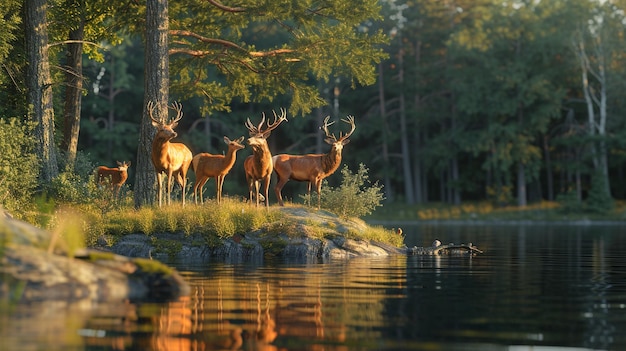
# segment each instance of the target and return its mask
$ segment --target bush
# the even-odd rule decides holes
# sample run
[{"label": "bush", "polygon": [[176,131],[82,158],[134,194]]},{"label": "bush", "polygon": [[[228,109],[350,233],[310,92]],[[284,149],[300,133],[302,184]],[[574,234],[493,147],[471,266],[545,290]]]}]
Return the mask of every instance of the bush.
[{"label": "bush", "polygon": [[361,217],[369,214],[378,207],[382,206],[381,202],[385,199],[382,190],[382,186],[377,183],[369,183],[368,171],[364,164],[360,164],[357,174],[353,174],[346,165],[342,170],[342,184],[337,188],[328,187],[326,180],[321,192],[321,207],[330,211],[344,218],[353,217]]},{"label": "bush", "polygon": [[614,209],[614,201],[611,196],[606,190],[606,179],[600,171],[596,171],[592,176],[591,183],[591,188],[586,202],[587,202],[586,210],[591,213],[602,214],[606,214]]},{"label": "bush", "polygon": [[17,118],[2,118],[0,121],[0,202],[4,208],[13,213],[17,217],[21,217],[26,212],[32,209],[32,198],[37,186],[37,179],[39,166],[35,152],[34,125],[35,124],[21,121]]}]

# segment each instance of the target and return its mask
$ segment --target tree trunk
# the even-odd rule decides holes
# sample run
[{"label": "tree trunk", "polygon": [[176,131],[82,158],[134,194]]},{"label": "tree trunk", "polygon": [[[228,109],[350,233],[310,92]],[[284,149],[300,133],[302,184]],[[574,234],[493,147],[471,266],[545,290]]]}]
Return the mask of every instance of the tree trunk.
[{"label": "tree trunk", "polygon": [[156,174],[151,159],[152,142],[155,135],[155,131],[148,114],[147,105],[148,101],[154,101],[156,105],[154,118],[158,119],[167,117],[167,106],[169,98],[169,67],[168,44],[168,5],[167,0],[147,1],[146,14],[145,65],[145,90],[142,117],[137,155],[137,164],[134,191],[135,206],[140,207],[147,204],[153,204],[156,196]]},{"label": "tree trunk", "polygon": [[525,174],[525,167],[522,161],[518,161],[517,178],[517,190],[518,206],[523,207],[527,206],[527,192]]},{"label": "tree trunk", "polygon": [[547,198],[550,202],[554,200],[554,195],[553,174],[549,146],[548,135],[544,135],[543,140],[544,157],[545,163],[546,172],[547,188]]},{"label": "tree trunk", "polygon": [[[407,204],[411,205],[415,203],[414,196],[412,171],[410,163],[411,158],[410,154],[406,116],[405,97],[403,91],[400,95],[400,132],[402,156],[402,164],[404,183],[404,192]],[[403,49],[400,49],[399,58],[399,81],[401,87],[404,84]]]},{"label": "tree trunk", "polygon": [[40,179],[45,182],[49,182],[58,175],[58,169],[56,151],[56,146],[54,142],[54,117],[52,88],[48,52],[48,38],[46,14],[47,0],[27,0],[25,4],[25,15],[26,47],[28,63],[27,75],[28,103],[33,107],[29,114],[29,118],[37,123],[35,130],[35,135],[37,142],[37,155],[41,162]]},{"label": "tree trunk", "polygon": [[68,169],[73,169],[75,162],[77,151],[80,126],[82,91],[83,87],[82,72],[82,57],[84,33],[84,19],[81,18],[76,29],[70,30],[69,37],[70,43],[67,44],[67,50],[66,71],[65,75],[66,83],[63,123],[64,122],[62,148],[66,153],[67,163]]},{"label": "tree trunk", "polygon": [[382,154],[384,174],[384,188],[386,200],[389,202],[393,202],[394,198],[393,190],[389,174],[391,165],[389,160],[388,139],[387,131],[388,133],[386,110],[386,101],[385,97],[383,65],[381,61],[378,65],[379,80],[378,78],[379,90],[379,103],[382,122]]}]

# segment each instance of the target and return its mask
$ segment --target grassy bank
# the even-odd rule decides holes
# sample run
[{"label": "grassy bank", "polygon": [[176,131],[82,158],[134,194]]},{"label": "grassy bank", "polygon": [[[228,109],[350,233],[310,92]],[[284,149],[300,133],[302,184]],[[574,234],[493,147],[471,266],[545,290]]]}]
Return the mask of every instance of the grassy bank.
[{"label": "grassy bank", "polygon": [[[107,240],[107,244],[112,245],[119,237],[133,233],[140,233],[150,236],[156,233],[178,233],[182,235],[201,234],[205,244],[213,246],[235,236],[258,231],[266,235],[286,235],[290,237],[306,236],[320,239],[340,235],[355,239],[380,241],[397,247],[402,247],[402,238],[381,226],[371,226],[357,218],[341,218],[329,212],[306,206],[293,205],[284,207],[273,206],[268,209],[264,207],[257,208],[243,201],[226,198],[218,205],[213,199],[202,205],[189,204],[183,208],[179,202],[163,208],[148,206],[137,209],[126,205],[103,212],[100,208],[90,205],[77,205],[62,208],[50,215],[51,219],[45,228],[53,231],[68,227],[68,223],[82,223],[83,241],[89,246],[94,246],[98,241]],[[331,222],[322,218],[332,218]],[[73,246],[77,243],[67,243]],[[80,239],[70,239],[76,241]]]},{"label": "grassy bank", "polygon": [[430,220],[483,220],[487,221],[508,220],[566,221],[575,220],[608,221],[626,221],[626,202],[616,202],[612,210],[600,213],[591,211],[574,211],[566,210],[558,202],[543,201],[522,207],[516,206],[495,206],[489,202],[468,203],[456,206],[445,204],[430,203],[426,205],[407,205],[398,203],[386,204],[365,218],[369,220],[403,221]]}]

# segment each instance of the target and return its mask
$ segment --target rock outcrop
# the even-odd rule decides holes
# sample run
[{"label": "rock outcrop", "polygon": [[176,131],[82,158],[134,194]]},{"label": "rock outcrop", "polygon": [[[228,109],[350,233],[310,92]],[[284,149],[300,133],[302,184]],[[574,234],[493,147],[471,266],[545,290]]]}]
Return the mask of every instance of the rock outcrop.
[{"label": "rock outcrop", "polygon": [[176,271],[158,262],[145,259],[129,258],[111,253],[84,249],[78,250],[70,257],[67,252],[58,250],[51,252],[47,249],[52,238],[52,234],[20,221],[0,215],[0,298],[18,302],[53,300],[75,301],[84,300],[96,302],[147,299],[172,299],[189,293],[189,286]]}]

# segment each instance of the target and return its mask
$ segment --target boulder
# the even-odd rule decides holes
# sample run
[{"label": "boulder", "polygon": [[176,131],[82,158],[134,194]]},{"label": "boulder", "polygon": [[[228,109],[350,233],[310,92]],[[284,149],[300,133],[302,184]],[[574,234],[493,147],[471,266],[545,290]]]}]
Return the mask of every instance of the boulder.
[{"label": "boulder", "polygon": [[52,300],[74,301],[85,300],[96,302],[147,299],[174,299],[179,296],[189,294],[190,289],[188,285],[176,271],[159,262],[147,259],[128,258],[108,252],[84,249],[78,250],[71,255],[61,250],[49,252],[48,247],[52,239],[52,234],[21,221],[5,216],[0,216],[0,298],[20,302]]}]

